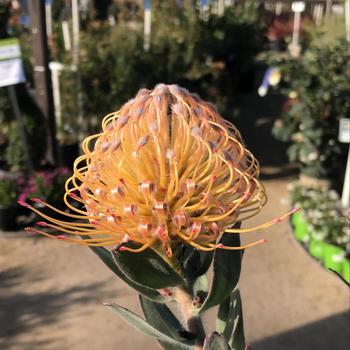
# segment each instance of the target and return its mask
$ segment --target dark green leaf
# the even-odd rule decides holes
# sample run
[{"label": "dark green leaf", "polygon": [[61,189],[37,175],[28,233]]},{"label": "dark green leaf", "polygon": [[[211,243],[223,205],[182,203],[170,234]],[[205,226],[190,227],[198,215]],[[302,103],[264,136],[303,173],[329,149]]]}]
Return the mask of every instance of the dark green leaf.
[{"label": "dark green leaf", "polygon": [[[204,303],[200,311],[204,311],[211,307],[222,303],[227,298],[228,298],[232,291],[236,286],[239,279],[241,268],[241,263],[242,251],[238,250],[230,251],[217,249],[214,254],[213,271],[213,278],[209,294]],[[226,246],[240,246],[240,239],[238,234],[227,233],[222,236],[220,243]]]},{"label": "dark green leaf", "polygon": [[213,259],[213,252],[209,252],[199,251],[191,247],[187,246],[185,248],[184,267],[186,276],[189,280],[193,280],[207,272]]},{"label": "dark green leaf", "polygon": [[212,332],[206,339],[204,345],[203,350],[231,350],[231,349],[227,341],[224,336],[216,332]]},{"label": "dark green leaf", "polygon": [[102,261],[107,267],[127,284],[138,292],[147,297],[158,302],[163,302],[164,298],[154,289],[147,287],[133,281],[126,276],[123,272],[115,263],[113,259],[112,255],[110,251],[102,247],[89,247]]},{"label": "dark green leaf", "polygon": [[152,337],[170,346],[173,346],[174,349],[183,350],[192,350],[193,347],[179,342],[173,339],[167,335],[161,332],[148,323],[137,315],[125,308],[115,304],[105,304],[109,309],[144,334]]},{"label": "dark green leaf", "polygon": [[[121,271],[131,280],[137,283],[150,288],[157,289],[172,287],[184,284],[185,282],[175,270],[159,255],[153,250],[150,248],[138,253],[134,253],[126,251],[120,251],[116,249],[112,251],[115,262]],[[126,244],[131,247],[135,248],[135,245],[130,242]]]},{"label": "dark green leaf", "polygon": [[[170,337],[182,343],[189,345],[193,345],[194,342],[180,336],[185,331],[182,325],[170,310],[165,304],[160,304],[152,301],[140,295],[139,297],[142,309],[148,323],[156,329]],[[160,343],[166,350],[177,350],[176,346],[164,343],[160,339]]]}]

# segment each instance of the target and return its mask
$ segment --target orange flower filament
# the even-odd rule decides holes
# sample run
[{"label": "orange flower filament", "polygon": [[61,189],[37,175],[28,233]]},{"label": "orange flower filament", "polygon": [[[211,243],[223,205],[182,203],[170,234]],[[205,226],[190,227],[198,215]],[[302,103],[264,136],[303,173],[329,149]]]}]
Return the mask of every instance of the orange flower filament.
[{"label": "orange flower filament", "polygon": [[[217,243],[222,234],[243,233],[268,227],[289,215],[293,210],[281,217],[254,228],[242,229],[230,227],[257,214],[266,202],[266,195],[263,187],[257,179],[259,172],[258,162],[244,146],[239,132],[231,123],[221,118],[213,106],[178,86],[160,84],[152,91],[144,89],[118,111],[108,115],[102,120],[102,133],[85,138],[82,145],[83,153],[75,162],[73,175],[66,184],[65,204],[77,214],[65,213],[48,204],[36,199],[58,213],[74,218],[73,222],[62,221],[48,216],[29,205],[22,202],[48,221],[37,223],[64,233],[58,237],[44,231],[31,228],[26,230],[67,241],[90,246],[109,246],[129,241],[139,242],[140,248],[134,249],[122,245],[118,249],[139,252],[149,247],[161,247],[167,255],[171,257],[173,243],[180,241],[201,250],[208,251],[216,249],[242,249],[264,242],[262,240],[240,247],[227,247]],[[80,202],[83,206],[80,210],[70,203],[70,198]]]}]

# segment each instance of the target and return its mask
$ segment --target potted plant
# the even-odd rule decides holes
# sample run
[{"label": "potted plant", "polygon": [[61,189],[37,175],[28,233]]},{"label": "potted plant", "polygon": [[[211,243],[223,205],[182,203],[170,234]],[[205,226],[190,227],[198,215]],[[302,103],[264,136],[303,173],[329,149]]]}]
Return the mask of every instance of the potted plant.
[{"label": "potted plant", "polygon": [[346,154],[346,148],[338,140],[339,120],[350,116],[350,88],[349,79],[350,73],[347,54],[348,46],[345,40],[339,40],[326,47],[310,46],[303,56],[296,60],[290,57],[281,56],[272,63],[279,68],[282,76],[281,89],[288,99],[285,109],[280,118],[276,121],[273,131],[274,136],[279,139],[290,143],[288,150],[288,156],[291,161],[300,163],[301,178],[306,185],[330,187],[330,181],[341,182],[339,175],[344,173],[342,168]]},{"label": "potted plant", "polygon": [[15,176],[5,172],[1,172],[0,175],[0,230],[7,231],[15,230],[18,228],[17,221],[17,217],[23,208],[18,206],[16,202],[20,190],[21,180]]},{"label": "potted plant", "polygon": [[[62,208],[64,204],[63,201],[64,189],[64,185],[70,173],[69,169],[62,167],[54,169],[51,170],[39,171],[33,174],[27,181],[19,196],[19,201],[24,202],[33,198],[38,198],[43,201],[53,203],[56,207]],[[43,209],[44,205],[39,202],[33,204],[38,209]],[[35,215],[34,220],[39,219]]]},{"label": "potted plant", "polygon": [[350,280],[350,228],[347,220],[348,214],[348,210],[342,208],[338,194],[333,190],[324,190],[312,188],[308,188],[298,185],[291,185],[293,203],[303,208],[302,214],[293,217],[292,222],[295,229],[295,235],[297,239],[306,242],[302,234],[307,235],[308,239],[307,248],[310,254],[317,259],[327,268],[335,271],[343,276],[346,281]]}]

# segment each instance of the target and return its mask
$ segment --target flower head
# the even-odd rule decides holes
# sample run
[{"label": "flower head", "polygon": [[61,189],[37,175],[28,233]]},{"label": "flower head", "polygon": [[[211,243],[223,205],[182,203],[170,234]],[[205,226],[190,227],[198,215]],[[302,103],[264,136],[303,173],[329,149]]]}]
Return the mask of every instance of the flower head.
[{"label": "flower head", "polygon": [[[178,86],[160,84],[153,90],[142,90],[119,110],[108,115],[103,120],[101,133],[87,137],[82,143],[83,154],[75,161],[73,176],[67,181],[64,199],[67,205],[75,214],[65,214],[80,221],[66,222],[49,217],[33,208],[49,223],[40,222],[41,226],[49,227],[68,235],[57,237],[66,241],[93,246],[108,246],[130,241],[139,243],[140,247],[136,249],[121,245],[120,249],[138,252],[150,247],[160,247],[170,257],[175,243],[182,242],[201,250],[228,249],[240,249],[263,242],[263,240],[241,247],[227,247],[217,243],[221,235],[252,231],[258,229],[230,229],[236,224],[257,214],[266,201],[265,190],[257,179],[259,172],[258,162],[244,146],[239,132],[231,123],[221,118],[213,106]],[[47,232],[31,228],[28,230],[56,238]],[[82,204],[80,209],[71,204],[70,197]],[[276,223],[276,219],[257,228],[263,228]],[[62,214],[59,210],[46,203],[47,207]]]}]

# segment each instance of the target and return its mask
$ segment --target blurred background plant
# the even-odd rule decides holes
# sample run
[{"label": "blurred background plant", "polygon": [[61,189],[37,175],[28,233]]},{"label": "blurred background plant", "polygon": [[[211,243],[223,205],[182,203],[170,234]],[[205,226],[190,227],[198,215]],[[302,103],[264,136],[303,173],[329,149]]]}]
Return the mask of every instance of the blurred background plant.
[{"label": "blurred background plant", "polygon": [[28,178],[20,193],[18,197],[19,200],[24,201],[28,200],[34,197],[39,198],[50,203],[53,205],[61,207],[63,203],[62,204],[62,199],[65,192],[64,186],[67,179],[71,171],[67,168],[62,167],[51,170],[40,171],[36,172]]},{"label": "blurred background plant", "polygon": [[283,81],[280,86],[283,92],[288,98],[284,111],[280,119],[276,121],[273,131],[274,135],[279,139],[290,143],[288,154],[290,161],[297,161],[303,174],[319,179],[331,179],[337,184],[341,183],[344,170],[347,147],[338,141],[338,134],[339,120],[350,116],[350,75],[349,52],[348,43],[343,39],[339,39],[330,46],[322,47],[312,43],[299,59],[288,57],[280,57],[274,63],[281,71]]}]

